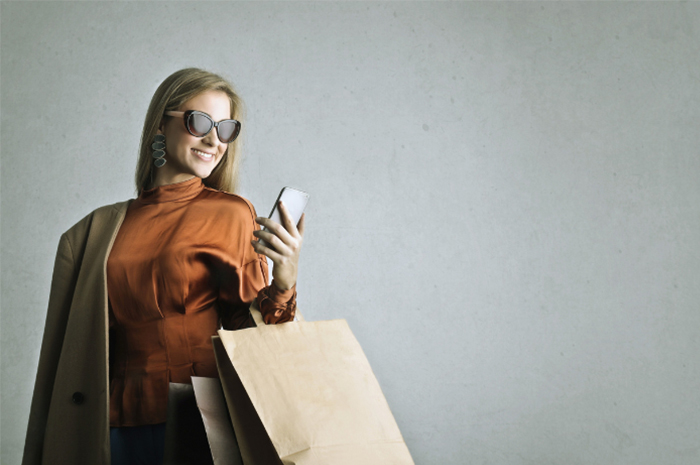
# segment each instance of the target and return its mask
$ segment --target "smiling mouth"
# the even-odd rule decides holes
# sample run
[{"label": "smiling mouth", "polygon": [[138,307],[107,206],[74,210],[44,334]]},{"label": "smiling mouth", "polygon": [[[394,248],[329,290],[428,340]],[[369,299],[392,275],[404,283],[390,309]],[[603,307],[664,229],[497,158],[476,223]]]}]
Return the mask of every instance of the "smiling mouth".
[{"label": "smiling mouth", "polygon": [[192,149],[192,150],[197,156],[205,161],[209,161],[213,160],[214,156],[215,155],[205,152],[196,149]]}]

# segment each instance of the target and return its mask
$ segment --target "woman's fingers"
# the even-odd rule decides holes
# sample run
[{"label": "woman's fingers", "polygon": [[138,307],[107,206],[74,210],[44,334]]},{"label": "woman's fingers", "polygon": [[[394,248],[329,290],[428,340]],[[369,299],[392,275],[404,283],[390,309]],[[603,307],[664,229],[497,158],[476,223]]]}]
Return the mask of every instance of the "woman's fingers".
[{"label": "woman's fingers", "polygon": [[270,232],[278,237],[284,242],[288,244],[294,241],[293,237],[283,226],[276,222],[272,220],[265,218],[256,218],[256,222],[267,229],[269,233]]},{"label": "woman's fingers", "polygon": [[293,222],[288,210],[282,201],[279,201],[279,207],[282,224],[287,231],[294,237],[298,237],[299,235],[298,231],[296,227]]},{"label": "woman's fingers", "polygon": [[[293,223],[289,214],[285,207],[284,208],[280,202],[281,207],[280,210],[282,225],[272,220],[265,218],[255,218],[257,223],[266,228],[267,232],[271,233],[282,241],[286,245],[294,251],[298,250],[301,246],[303,238],[302,234]],[[267,239],[262,236],[258,236],[261,237],[267,241]],[[267,242],[272,244],[270,241]]]},{"label": "woman's fingers", "polygon": [[305,221],[304,223],[305,218],[305,214],[302,214],[302,215],[297,226],[297,228],[299,235],[303,237],[304,231]]},{"label": "woman's fingers", "polygon": [[279,237],[272,233],[268,231],[259,230],[253,232],[253,235],[264,241],[268,244],[275,250],[279,253],[285,255],[289,255],[289,246],[282,241]]},{"label": "woman's fingers", "polygon": [[[295,225],[289,211],[284,203],[281,200],[279,203],[279,209],[281,221],[281,226],[293,237],[299,239],[303,236],[303,232],[298,229],[299,225]],[[299,221],[301,223],[301,217]],[[302,213],[302,218],[304,216]]]},{"label": "woman's fingers", "polygon": [[282,255],[266,246],[261,244],[259,241],[255,241],[251,241],[251,242],[255,251],[260,254],[264,255],[270,258],[274,263],[280,263],[283,259]]},{"label": "woman's fingers", "polygon": [[303,239],[303,233],[298,230],[297,226],[293,223],[292,218],[283,202],[281,200],[279,203],[281,220],[286,232],[288,232],[293,239],[293,240],[287,243],[291,249],[293,253],[298,253],[302,243]]},{"label": "woman's fingers", "polygon": [[283,289],[288,289],[295,285],[300,251],[303,240],[304,222],[304,214],[300,219],[298,225],[294,224],[285,205],[280,201],[278,205],[281,224],[266,218],[256,218],[256,222],[266,229],[253,232],[255,236],[265,241],[269,247],[253,240],[253,246],[256,252],[265,255],[271,259],[275,265],[272,272],[275,283]]}]

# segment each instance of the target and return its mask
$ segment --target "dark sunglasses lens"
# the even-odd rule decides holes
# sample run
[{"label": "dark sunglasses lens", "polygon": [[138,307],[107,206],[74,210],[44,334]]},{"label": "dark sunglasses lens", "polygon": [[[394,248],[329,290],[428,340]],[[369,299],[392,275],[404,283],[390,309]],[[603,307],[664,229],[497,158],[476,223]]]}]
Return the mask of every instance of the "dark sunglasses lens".
[{"label": "dark sunglasses lens", "polygon": [[190,132],[194,135],[198,137],[202,137],[208,133],[212,129],[213,125],[212,121],[204,115],[194,113],[190,115],[188,119],[188,124]]},{"label": "dark sunglasses lens", "polygon": [[224,121],[219,123],[218,128],[218,133],[219,137],[222,142],[227,143],[232,142],[237,137],[239,130],[240,126],[237,122],[231,121]]}]

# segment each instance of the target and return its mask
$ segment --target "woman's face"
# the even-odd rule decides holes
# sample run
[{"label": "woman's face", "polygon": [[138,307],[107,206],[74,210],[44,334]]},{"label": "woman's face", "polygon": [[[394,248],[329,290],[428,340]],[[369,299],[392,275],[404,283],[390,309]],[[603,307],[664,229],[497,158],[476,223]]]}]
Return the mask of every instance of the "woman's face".
[{"label": "woman's face", "polygon": [[[155,186],[176,183],[190,179],[194,176],[202,178],[207,178],[218,164],[228,147],[218,139],[217,128],[213,128],[204,138],[195,137],[188,132],[183,117],[177,116],[165,116],[158,133],[165,135],[166,153],[165,157],[166,163],[160,168],[155,168]],[[177,111],[197,110],[206,113],[216,122],[231,118],[230,105],[230,100],[226,93],[219,91],[207,91],[194,97],[183,104]]]}]

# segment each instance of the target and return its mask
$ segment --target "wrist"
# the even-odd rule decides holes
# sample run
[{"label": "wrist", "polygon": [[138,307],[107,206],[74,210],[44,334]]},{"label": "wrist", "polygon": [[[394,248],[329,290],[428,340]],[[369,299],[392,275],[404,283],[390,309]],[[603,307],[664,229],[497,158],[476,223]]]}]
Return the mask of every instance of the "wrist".
[{"label": "wrist", "polygon": [[293,301],[296,295],[295,285],[288,289],[284,290],[279,288],[273,279],[272,284],[268,287],[265,293],[269,299],[281,305],[287,304],[291,301]]},{"label": "wrist", "polygon": [[281,282],[277,279],[273,279],[272,283],[273,287],[274,285],[278,291],[285,292],[294,289],[296,283],[294,283],[290,285],[287,283]]}]

